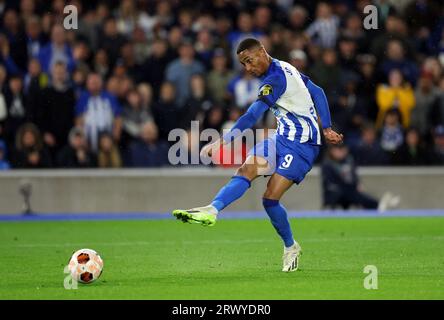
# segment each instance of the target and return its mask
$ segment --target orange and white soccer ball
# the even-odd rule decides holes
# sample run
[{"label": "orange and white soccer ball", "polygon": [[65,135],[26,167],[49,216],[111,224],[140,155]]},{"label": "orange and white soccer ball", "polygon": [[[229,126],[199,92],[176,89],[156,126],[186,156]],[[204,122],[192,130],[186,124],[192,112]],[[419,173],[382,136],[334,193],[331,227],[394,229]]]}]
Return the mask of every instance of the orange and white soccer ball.
[{"label": "orange and white soccer ball", "polygon": [[100,276],[102,272],[103,268],[103,261],[99,254],[95,250],[85,248],[74,252],[68,264],[69,270],[73,279],[79,282],[88,284],[93,282],[97,280]]}]

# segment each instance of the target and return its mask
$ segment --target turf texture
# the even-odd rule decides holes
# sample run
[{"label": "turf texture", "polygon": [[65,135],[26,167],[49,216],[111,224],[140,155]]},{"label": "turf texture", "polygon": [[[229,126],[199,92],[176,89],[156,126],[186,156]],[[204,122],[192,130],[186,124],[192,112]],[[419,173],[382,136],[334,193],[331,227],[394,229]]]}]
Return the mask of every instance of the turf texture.
[{"label": "turf texture", "polygon": [[[388,218],[342,218],[290,219],[295,236],[303,248],[299,271],[291,273],[281,273],[282,244],[268,220],[260,219],[238,220],[220,219],[214,227],[185,224],[173,220],[19,222],[0,222],[0,262],[1,282],[0,299],[243,299],[444,299],[444,217],[414,217]],[[103,274],[97,282],[87,285],[79,285],[78,290],[66,290],[63,285],[66,275],[62,272],[72,253],[81,247],[97,250],[104,260]],[[378,272],[378,290],[364,289],[364,268],[368,265],[375,265]]]}]

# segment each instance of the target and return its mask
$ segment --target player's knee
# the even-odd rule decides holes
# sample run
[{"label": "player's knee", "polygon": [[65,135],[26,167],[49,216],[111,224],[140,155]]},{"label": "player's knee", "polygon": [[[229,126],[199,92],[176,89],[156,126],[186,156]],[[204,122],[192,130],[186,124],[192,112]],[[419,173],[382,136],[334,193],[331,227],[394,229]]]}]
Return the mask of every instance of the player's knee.
[{"label": "player's knee", "polygon": [[255,165],[249,164],[244,164],[240,167],[239,167],[236,173],[236,175],[244,176],[250,180],[254,179],[255,178],[257,174],[257,170]]},{"label": "player's knee", "polygon": [[281,196],[281,194],[277,192],[270,188],[267,188],[263,195],[263,198],[268,199],[276,200],[280,200]]}]

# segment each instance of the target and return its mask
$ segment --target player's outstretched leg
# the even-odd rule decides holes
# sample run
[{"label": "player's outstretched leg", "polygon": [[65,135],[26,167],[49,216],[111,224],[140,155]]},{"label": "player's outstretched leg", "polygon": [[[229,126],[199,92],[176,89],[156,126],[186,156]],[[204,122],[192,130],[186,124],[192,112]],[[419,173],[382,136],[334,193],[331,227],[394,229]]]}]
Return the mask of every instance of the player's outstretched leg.
[{"label": "player's outstretched leg", "polygon": [[282,196],[291,186],[293,182],[277,174],[273,174],[268,183],[266,191],[263,198],[263,205],[270,219],[273,226],[284,243],[283,264],[282,271],[287,272],[296,271],[298,268],[299,258],[302,252],[299,244],[294,240],[287,214],[285,207],[280,204],[279,200]]},{"label": "player's outstretched leg", "polygon": [[187,223],[196,223],[205,226],[213,226],[216,222],[217,214],[230,204],[241,197],[248,189],[251,185],[251,181],[257,177],[257,169],[254,161],[254,157],[249,157],[243,165],[237,170],[236,175],[231,178],[231,179],[217,194],[210,205],[203,207],[199,207],[185,210],[181,209],[174,210],[172,213],[177,219]]}]

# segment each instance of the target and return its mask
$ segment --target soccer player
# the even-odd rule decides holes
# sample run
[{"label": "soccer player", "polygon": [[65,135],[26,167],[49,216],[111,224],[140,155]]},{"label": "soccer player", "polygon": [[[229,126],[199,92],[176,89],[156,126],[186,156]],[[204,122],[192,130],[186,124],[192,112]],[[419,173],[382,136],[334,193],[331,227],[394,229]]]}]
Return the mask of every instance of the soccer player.
[{"label": "soccer player", "polygon": [[201,155],[210,156],[222,145],[229,144],[245,130],[252,127],[269,108],[276,116],[278,124],[276,134],[257,144],[249,153],[246,160],[231,179],[217,194],[210,205],[186,210],[179,209],[172,212],[177,219],[190,223],[198,223],[208,227],[214,225],[219,212],[243,195],[251,185],[253,180],[264,173],[264,166],[273,171],[267,185],[262,201],[271,222],[284,243],[283,266],[282,271],[288,272],[297,270],[301,248],[293,237],[286,210],[279,201],[283,195],[294,183],[299,184],[310,170],[320,150],[321,134],[318,123],[318,114],[322,125],[324,138],[330,144],[341,144],[343,136],[331,129],[331,122],[328,104],[324,91],[289,63],[275,59],[268,55],[264,47],[257,39],[247,38],[239,43],[237,50],[238,59],[246,71],[261,79],[258,98],[238,120],[230,131],[217,141],[208,144],[202,148]]}]

